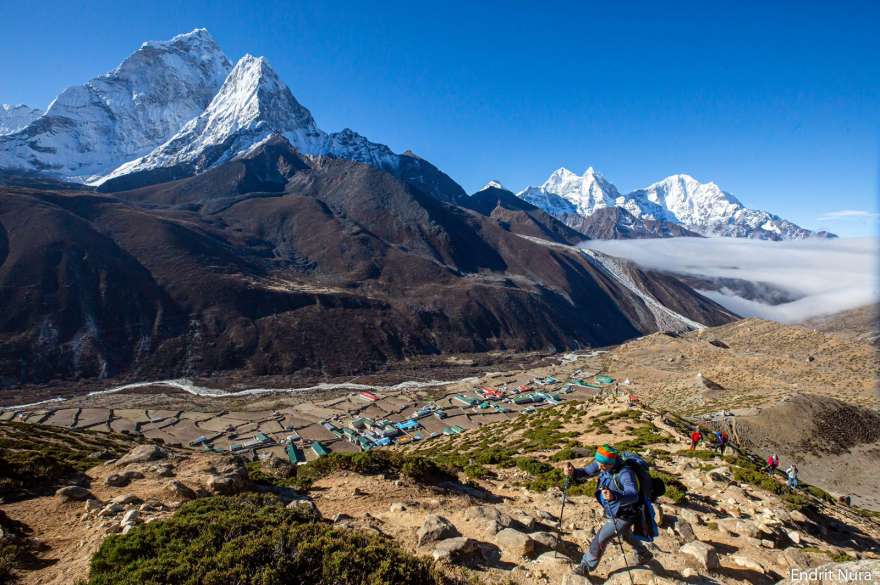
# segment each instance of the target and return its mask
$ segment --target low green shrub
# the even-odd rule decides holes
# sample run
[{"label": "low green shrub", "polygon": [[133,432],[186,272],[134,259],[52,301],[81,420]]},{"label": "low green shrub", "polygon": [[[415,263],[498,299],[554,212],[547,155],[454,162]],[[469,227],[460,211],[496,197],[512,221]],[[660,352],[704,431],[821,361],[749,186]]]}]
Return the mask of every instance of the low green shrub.
[{"label": "low green shrub", "polygon": [[516,459],[516,465],[519,469],[528,473],[533,476],[541,476],[555,469],[552,465],[534,458],[523,457]]},{"label": "low green shrub", "polygon": [[232,497],[214,497],[195,500],[184,505],[170,518],[137,526],[127,534],[109,536],[92,559],[88,585],[316,585],[326,583],[342,583],[355,585],[418,584],[438,585],[452,582],[429,561],[412,556],[387,537],[355,530],[336,528],[318,520],[307,512],[285,509],[279,500],[267,495],[248,494]]}]

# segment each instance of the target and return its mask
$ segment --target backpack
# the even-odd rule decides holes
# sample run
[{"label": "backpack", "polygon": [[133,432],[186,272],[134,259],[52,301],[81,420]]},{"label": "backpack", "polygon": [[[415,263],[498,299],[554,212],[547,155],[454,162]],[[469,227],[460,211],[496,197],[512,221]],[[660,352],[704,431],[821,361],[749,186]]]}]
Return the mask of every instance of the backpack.
[{"label": "backpack", "polygon": [[[638,486],[641,502],[649,501],[654,502],[661,496],[665,494],[666,488],[664,481],[658,477],[652,477],[650,474],[650,465],[640,456],[634,453],[628,452],[621,453],[622,466],[630,468],[635,474]],[[612,474],[612,480],[615,484],[619,492],[623,490],[618,477],[619,473]]]},{"label": "backpack", "polygon": [[[650,465],[639,455],[629,452],[621,453],[622,466],[631,468],[636,477],[640,497],[638,503],[633,506],[635,512],[632,529],[633,538],[643,541],[652,542],[660,533],[654,517],[653,502],[665,493],[666,489],[665,482],[660,478],[650,476]],[[622,487],[618,478],[619,473],[614,473],[611,478],[618,490],[622,492]]]}]

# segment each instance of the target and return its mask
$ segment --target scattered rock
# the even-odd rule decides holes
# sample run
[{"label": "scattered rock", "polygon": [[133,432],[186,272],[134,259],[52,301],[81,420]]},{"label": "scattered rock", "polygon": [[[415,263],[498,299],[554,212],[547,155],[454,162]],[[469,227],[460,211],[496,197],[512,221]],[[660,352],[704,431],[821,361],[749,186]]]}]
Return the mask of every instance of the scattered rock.
[{"label": "scattered rock", "polygon": [[472,539],[465,537],[456,537],[439,541],[432,552],[432,557],[436,560],[462,561],[471,558],[478,550],[478,543]]},{"label": "scattered rock", "polygon": [[546,521],[555,523],[556,521],[556,517],[552,514],[544,510],[538,510],[537,513],[542,519]]},{"label": "scattered rock", "polygon": [[124,508],[122,505],[115,503],[110,503],[102,509],[99,513],[100,516],[105,517],[109,517],[114,516],[124,510]]},{"label": "scattered rock", "polygon": [[133,463],[139,463],[152,461],[166,458],[168,453],[157,445],[141,445],[131,450],[127,454],[116,461],[117,465],[122,466]]},{"label": "scattered rock", "polygon": [[509,516],[501,512],[493,506],[484,505],[482,506],[472,506],[466,509],[464,515],[465,519],[478,523],[485,532],[494,535],[505,528],[510,527],[513,521]]},{"label": "scattered rock", "polygon": [[691,510],[686,508],[682,508],[677,511],[678,515],[686,521],[692,526],[701,524],[701,520],[699,514]]},{"label": "scattered rock", "polygon": [[495,541],[502,550],[510,556],[515,558],[530,557],[536,552],[536,542],[526,534],[512,528],[506,528],[495,534]]},{"label": "scattered rock", "polygon": [[675,532],[685,544],[696,540],[696,536],[690,523],[682,518],[677,520],[675,524]]},{"label": "scattered rock", "polygon": [[100,510],[102,506],[101,502],[96,499],[92,498],[85,501],[85,511],[88,513],[96,512]]},{"label": "scattered rock", "polygon": [[563,577],[562,581],[562,585],[591,585],[591,583],[587,577],[576,575],[573,573],[569,573]]},{"label": "scattered rock", "polygon": [[728,468],[724,466],[720,466],[710,470],[706,472],[707,477],[713,481],[724,483],[729,482],[732,477]]},{"label": "scattered rock", "polygon": [[539,544],[547,548],[555,548],[557,541],[557,534],[551,532],[547,532],[544,531],[531,533],[529,535],[530,538]]},{"label": "scattered rock", "polygon": [[109,503],[117,503],[123,506],[132,505],[140,505],[144,501],[137,496],[133,494],[125,494],[123,495],[117,496],[111,499]]},{"label": "scattered rock", "polygon": [[738,565],[749,570],[757,572],[763,574],[765,573],[765,568],[761,564],[754,560],[748,557],[740,555],[735,555],[730,557],[733,562]]},{"label": "scattered rock", "polygon": [[804,514],[797,510],[794,510],[789,513],[791,520],[800,523],[808,523],[808,518]]},{"label": "scattered rock", "polygon": [[719,559],[717,553],[713,547],[700,541],[693,541],[682,546],[680,552],[694,559],[700,568],[709,571],[719,568]]},{"label": "scattered rock", "polygon": [[316,511],[317,509],[315,505],[311,500],[305,499],[297,499],[290,502],[286,505],[286,508],[291,509],[299,509],[311,511]]},{"label": "scattered rock", "polygon": [[94,499],[94,495],[87,489],[80,486],[72,485],[70,486],[62,487],[55,492],[55,495],[60,498],[62,502],[75,501],[85,501],[90,499]]},{"label": "scattered rock", "polygon": [[212,493],[220,495],[233,495],[239,492],[243,484],[239,476],[233,475],[226,475],[222,476],[212,475],[207,479],[207,488]]},{"label": "scattered rock", "polygon": [[531,516],[525,513],[521,513],[513,516],[513,521],[524,528],[526,531],[531,532],[536,528],[536,524],[535,519]]},{"label": "scattered rock", "polygon": [[797,545],[799,545],[801,541],[801,536],[799,531],[795,530],[791,530],[786,532],[787,535],[790,540]]},{"label": "scattered rock", "polygon": [[126,512],[123,516],[121,521],[121,525],[126,526],[124,525],[134,524],[138,522],[139,518],[139,513],[137,509],[133,509]]},{"label": "scattered rock", "polygon": [[443,517],[435,514],[429,514],[425,519],[421,527],[417,533],[417,539],[418,546],[423,546],[430,543],[459,536],[459,533],[455,527],[450,521]]},{"label": "scattered rock", "polygon": [[113,487],[126,487],[132,480],[139,479],[143,479],[144,475],[138,471],[130,470],[122,473],[109,475],[105,480],[105,485]]},{"label": "scattered rock", "polygon": [[185,484],[177,480],[171,480],[167,485],[168,489],[178,496],[184,499],[195,499],[197,496],[196,492],[191,488]]},{"label": "scattered rock", "polygon": [[347,514],[343,513],[339,513],[335,515],[333,519],[333,523],[339,523],[348,521],[353,520],[353,517]]},{"label": "scattered rock", "polygon": [[407,510],[407,506],[401,502],[394,502],[390,505],[389,510],[392,513],[401,513]]}]

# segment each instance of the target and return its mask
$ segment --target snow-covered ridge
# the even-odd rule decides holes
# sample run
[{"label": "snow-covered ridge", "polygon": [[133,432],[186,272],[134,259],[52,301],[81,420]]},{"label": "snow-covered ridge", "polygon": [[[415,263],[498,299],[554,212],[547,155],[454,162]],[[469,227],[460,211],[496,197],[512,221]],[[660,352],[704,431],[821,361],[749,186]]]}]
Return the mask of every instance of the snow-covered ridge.
[{"label": "snow-covered ridge", "polygon": [[556,170],[540,187],[528,187],[517,193],[519,197],[560,218],[572,212],[587,218],[598,209],[614,206],[624,208],[637,218],[670,222],[684,226],[693,231],[708,236],[725,236],[780,240],[813,237],[834,237],[830,234],[812,232],[769,212],[747,208],[734,196],[720,189],[714,182],[702,183],[687,174],[677,174],[622,196],[615,186],[590,167],[582,177],[564,168]]},{"label": "snow-covered ridge", "polygon": [[16,105],[6,104],[0,104],[0,136],[13,133],[23,128],[38,118],[44,113],[40,110],[23,104]]},{"label": "snow-covered ridge", "polygon": [[45,114],[17,132],[0,137],[0,167],[49,173],[73,180],[104,174],[124,162],[145,154],[171,137],[185,123],[200,113],[212,99],[229,72],[231,64],[209,33],[201,28],[166,41],[146,42],[113,70],[84,84],[67,88],[52,102]]},{"label": "snow-covered ridge", "polygon": [[174,136],[145,156],[126,163],[95,182],[100,183],[123,175],[178,165],[188,165],[198,172],[245,154],[274,134],[280,134],[302,153],[309,155],[330,155],[353,160],[388,170],[395,170],[399,158],[385,145],[373,143],[350,129],[329,134],[318,128],[309,110],[299,103],[265,58],[246,54],[237,63],[205,110],[184,125]]}]

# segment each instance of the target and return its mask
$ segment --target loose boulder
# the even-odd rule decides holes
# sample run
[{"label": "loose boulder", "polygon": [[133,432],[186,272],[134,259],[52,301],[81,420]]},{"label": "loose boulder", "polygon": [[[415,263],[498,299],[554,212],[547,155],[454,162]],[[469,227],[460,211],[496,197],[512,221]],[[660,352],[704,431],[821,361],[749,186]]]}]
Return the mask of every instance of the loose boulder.
[{"label": "loose boulder", "polygon": [[427,544],[459,536],[459,532],[451,522],[442,516],[434,514],[429,514],[425,519],[417,534],[417,539],[418,546],[423,546]]},{"label": "loose boulder", "polygon": [[63,487],[54,492],[60,498],[62,502],[75,501],[84,501],[94,499],[94,495],[87,489],[80,486],[73,485],[69,486]]},{"label": "loose boulder", "polygon": [[719,559],[717,553],[713,547],[700,541],[693,541],[682,546],[680,552],[691,558],[701,569],[709,571],[719,568]]},{"label": "loose boulder", "polygon": [[693,529],[690,523],[682,518],[676,521],[674,530],[681,540],[682,542],[687,543],[695,541],[696,537]]},{"label": "loose boulder", "polygon": [[479,549],[476,541],[466,537],[455,537],[439,541],[432,552],[432,556],[435,560],[464,561],[470,559]]},{"label": "loose boulder", "polygon": [[140,445],[131,450],[131,451],[116,461],[117,465],[122,466],[134,463],[142,463],[166,458],[168,453],[157,445]]},{"label": "loose boulder", "polygon": [[526,534],[512,528],[506,528],[495,534],[495,540],[501,550],[509,556],[516,558],[530,557],[536,552],[536,542]]}]

